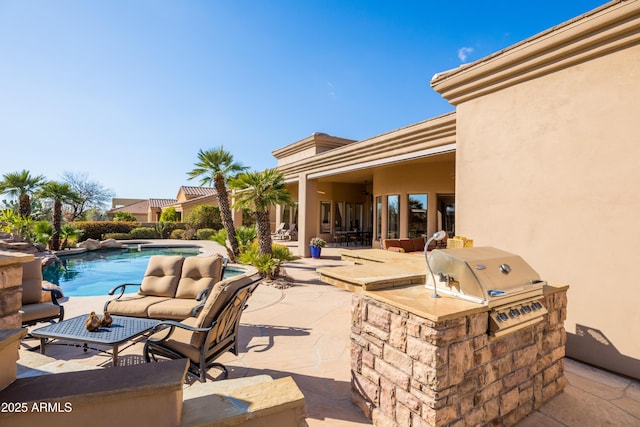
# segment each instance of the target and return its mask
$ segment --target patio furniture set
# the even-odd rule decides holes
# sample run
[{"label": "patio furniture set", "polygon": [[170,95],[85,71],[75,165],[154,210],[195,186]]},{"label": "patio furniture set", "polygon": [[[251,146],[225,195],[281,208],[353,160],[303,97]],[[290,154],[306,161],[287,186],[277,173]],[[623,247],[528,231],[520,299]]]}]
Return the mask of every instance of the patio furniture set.
[{"label": "patio furniture set", "polygon": [[[64,310],[58,303],[54,295],[50,303],[38,303],[54,307],[41,311],[46,315],[39,319],[27,315],[23,326],[32,325],[40,321],[51,321],[52,324],[31,331],[30,336],[40,339],[40,351],[43,355],[47,346],[54,340],[81,343],[85,352],[92,345],[111,346],[112,366],[117,366],[118,352],[121,345],[142,336],[146,336],[143,354],[146,361],[165,359],[189,359],[189,372],[202,382],[206,381],[206,371],[213,366],[221,369],[226,378],[226,367],[214,361],[227,350],[238,354],[238,329],[241,315],[261,278],[255,270],[248,269],[245,273],[224,279],[223,274],[226,263],[221,256],[183,258],[179,256],[157,255],[151,257],[141,284],[123,284],[110,291],[110,295],[120,292],[115,299],[107,302],[103,309],[112,315],[113,321],[109,327],[101,326],[94,332],[88,331],[85,324],[87,316],[79,316],[64,321]],[[40,280],[24,281],[25,293],[29,293],[28,287],[40,287],[42,280],[40,271]],[[124,294],[126,287],[138,286],[137,294]],[[54,310],[58,311],[57,317],[51,314]],[[23,307],[23,315],[30,312]]]}]

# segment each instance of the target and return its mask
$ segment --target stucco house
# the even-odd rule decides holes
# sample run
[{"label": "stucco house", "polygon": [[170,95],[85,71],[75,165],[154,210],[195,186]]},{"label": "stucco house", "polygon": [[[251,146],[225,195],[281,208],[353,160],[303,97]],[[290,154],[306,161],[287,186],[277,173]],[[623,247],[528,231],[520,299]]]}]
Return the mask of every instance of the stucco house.
[{"label": "stucco house", "polygon": [[570,284],[567,318],[567,354],[577,359],[640,379],[640,338],[635,326],[640,325],[640,312],[636,307],[640,291],[629,275],[640,253],[640,222],[634,217],[640,209],[640,169],[637,159],[640,149],[640,0],[616,0],[480,60],[434,76],[430,85],[454,106],[456,111],[361,141],[355,141],[317,133],[273,152],[297,206],[292,209],[277,209],[275,222],[297,223],[300,255],[309,256],[308,240],[316,235],[331,241],[340,231],[354,228],[370,232],[373,247],[385,237],[408,237],[416,233],[430,235],[439,229],[472,238],[477,246],[493,246],[521,255],[547,280]]},{"label": "stucco house", "polygon": [[[130,203],[114,207],[106,213],[111,219],[118,212],[128,212],[135,216],[138,222],[143,223],[153,223],[159,221],[162,211],[169,207],[174,207],[179,214],[181,218],[186,218],[194,207],[201,205],[205,205],[218,206],[217,193],[214,188],[206,187],[181,186],[175,199],[127,199]],[[117,204],[120,199],[114,199],[112,204]]]}]

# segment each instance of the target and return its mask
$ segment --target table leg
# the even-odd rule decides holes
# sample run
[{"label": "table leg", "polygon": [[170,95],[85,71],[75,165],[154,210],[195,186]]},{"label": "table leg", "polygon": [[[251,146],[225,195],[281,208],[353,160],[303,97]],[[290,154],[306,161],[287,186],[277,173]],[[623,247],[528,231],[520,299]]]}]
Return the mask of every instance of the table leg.
[{"label": "table leg", "polygon": [[114,345],[113,347],[112,354],[112,366],[116,367],[117,366],[118,350],[118,345]]},{"label": "table leg", "polygon": [[45,349],[46,339],[44,338],[40,338],[40,354],[45,354]]}]

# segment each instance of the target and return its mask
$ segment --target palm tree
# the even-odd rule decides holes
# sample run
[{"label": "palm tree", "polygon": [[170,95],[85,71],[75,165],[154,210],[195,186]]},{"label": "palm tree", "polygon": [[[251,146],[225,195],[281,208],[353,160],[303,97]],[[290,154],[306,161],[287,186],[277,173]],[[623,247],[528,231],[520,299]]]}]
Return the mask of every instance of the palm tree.
[{"label": "palm tree", "polygon": [[53,233],[51,237],[51,250],[60,250],[60,238],[62,222],[62,207],[63,203],[68,203],[77,202],[79,198],[78,194],[74,192],[68,184],[62,184],[51,180],[43,185],[40,191],[40,196],[44,198],[52,200],[54,204],[53,209],[53,216],[52,220],[53,226]]},{"label": "palm tree", "polygon": [[17,197],[19,201],[19,208],[18,213],[24,217],[29,217],[31,214],[31,203],[30,196],[42,186],[45,182],[46,178],[42,175],[36,176],[31,176],[30,172],[26,170],[22,170],[21,172],[8,173],[3,175],[3,179],[0,183],[0,193],[5,193],[13,197]]},{"label": "palm tree", "polygon": [[290,194],[286,188],[283,172],[273,169],[267,169],[261,172],[247,172],[239,174],[236,178],[229,180],[229,187],[236,190],[234,208],[247,208],[251,209],[256,219],[257,229],[258,246],[260,254],[272,254],[271,240],[269,208],[280,204],[287,205],[291,205],[292,203]]},{"label": "palm tree", "polygon": [[233,155],[222,147],[211,149],[204,151],[201,149],[198,153],[198,161],[192,171],[188,172],[189,179],[200,178],[200,185],[203,186],[215,187],[219,205],[223,227],[225,228],[234,258],[239,254],[239,247],[235,231],[226,184],[228,180],[237,174],[246,170],[247,168],[234,161]]}]

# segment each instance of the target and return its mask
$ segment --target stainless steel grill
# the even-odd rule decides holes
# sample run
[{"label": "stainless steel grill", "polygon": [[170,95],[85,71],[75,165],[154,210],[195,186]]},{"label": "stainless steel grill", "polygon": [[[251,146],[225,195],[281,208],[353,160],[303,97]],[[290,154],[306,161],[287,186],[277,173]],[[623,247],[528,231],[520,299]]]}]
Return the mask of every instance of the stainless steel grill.
[{"label": "stainless steel grill", "polygon": [[[519,330],[542,320],[547,311],[541,302],[544,284],[537,272],[519,256],[493,247],[476,247],[470,248],[437,249],[432,251],[429,257],[429,263],[435,279],[438,292],[489,306],[489,334],[498,337]],[[434,283],[431,276],[427,275],[426,288],[434,289]]]}]

